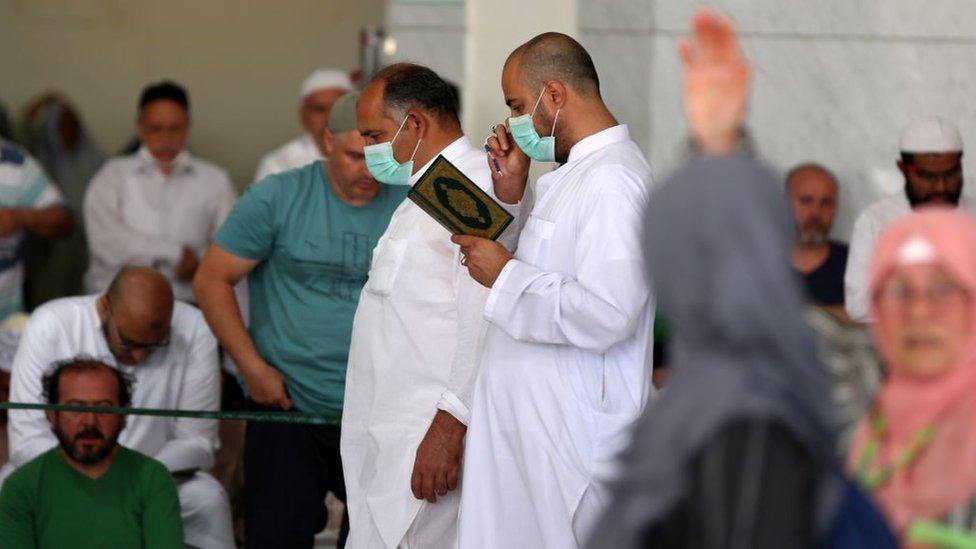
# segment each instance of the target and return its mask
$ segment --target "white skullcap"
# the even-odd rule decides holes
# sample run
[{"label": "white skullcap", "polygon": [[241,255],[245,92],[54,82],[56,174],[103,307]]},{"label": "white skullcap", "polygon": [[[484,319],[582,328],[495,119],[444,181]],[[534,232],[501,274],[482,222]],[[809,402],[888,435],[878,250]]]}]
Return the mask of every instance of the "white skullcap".
[{"label": "white skullcap", "polygon": [[963,143],[958,130],[954,124],[939,117],[929,117],[914,120],[903,131],[900,142],[900,151],[907,153],[946,153],[963,151]]},{"label": "white skullcap", "polygon": [[326,89],[338,89],[349,91],[353,90],[353,85],[347,73],[336,69],[317,69],[308,76],[303,83],[300,90],[300,98],[304,98],[315,92]]}]

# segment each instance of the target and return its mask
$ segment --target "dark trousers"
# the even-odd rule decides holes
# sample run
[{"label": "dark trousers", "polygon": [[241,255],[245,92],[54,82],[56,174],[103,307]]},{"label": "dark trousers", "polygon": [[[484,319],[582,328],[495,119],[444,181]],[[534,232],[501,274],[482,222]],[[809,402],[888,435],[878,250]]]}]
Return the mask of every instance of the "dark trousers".
[{"label": "dark trousers", "polygon": [[[255,422],[249,422],[246,429],[244,456],[244,475],[246,547],[256,549],[308,549],[313,547],[315,535],[324,529],[327,521],[327,510],[324,503],[327,492],[332,491],[343,503],[346,497],[340,453],[340,428],[332,426]],[[338,548],[344,547],[349,527],[347,515],[343,520],[338,542]],[[248,408],[256,411],[271,410],[249,401]]]}]

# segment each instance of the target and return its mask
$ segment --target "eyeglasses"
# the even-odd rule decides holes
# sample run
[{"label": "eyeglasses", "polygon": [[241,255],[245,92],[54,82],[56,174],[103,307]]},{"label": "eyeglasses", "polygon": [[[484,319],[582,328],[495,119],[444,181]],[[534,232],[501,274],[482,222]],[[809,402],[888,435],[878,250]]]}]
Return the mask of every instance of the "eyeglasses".
[{"label": "eyeglasses", "polygon": [[114,314],[109,300],[106,297],[106,303],[109,313],[109,319],[108,324],[116,341],[123,350],[128,353],[143,350],[151,354],[157,350],[168,346],[170,342],[170,336],[169,332],[162,341],[150,344],[136,342],[124,337],[120,332],[114,319]]},{"label": "eyeglasses", "polygon": [[921,289],[912,287],[908,284],[900,281],[894,281],[885,285],[878,293],[876,298],[880,306],[903,308],[919,299],[937,309],[944,308],[952,304],[960,303],[969,297],[966,291],[956,284],[947,280],[941,280]]}]

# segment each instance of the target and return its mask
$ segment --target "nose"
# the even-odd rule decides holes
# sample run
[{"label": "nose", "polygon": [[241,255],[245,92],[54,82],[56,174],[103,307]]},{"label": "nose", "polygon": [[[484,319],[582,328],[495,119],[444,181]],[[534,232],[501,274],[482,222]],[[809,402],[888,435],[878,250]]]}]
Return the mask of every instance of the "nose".
[{"label": "nose", "polygon": [[140,348],[136,348],[138,349],[133,349],[130,353],[131,358],[137,363],[142,362],[147,359],[150,353],[149,349]]}]

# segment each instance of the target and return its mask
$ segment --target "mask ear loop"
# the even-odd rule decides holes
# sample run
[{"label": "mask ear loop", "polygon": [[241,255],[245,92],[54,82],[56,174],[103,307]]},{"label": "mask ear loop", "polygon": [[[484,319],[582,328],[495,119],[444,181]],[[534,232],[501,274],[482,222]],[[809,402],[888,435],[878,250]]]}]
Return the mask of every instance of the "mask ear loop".
[{"label": "mask ear loop", "polygon": [[534,115],[537,109],[540,104],[543,97],[545,93],[545,87],[544,87],[538,98],[530,116],[530,118],[534,118]]},{"label": "mask ear loop", "polygon": [[560,111],[560,109],[557,109],[552,126],[550,136],[554,136],[554,132]]},{"label": "mask ear loop", "polygon": [[402,130],[405,125],[405,124],[409,117],[409,114],[405,116],[393,138],[390,142],[391,144],[395,141],[399,134]]},{"label": "mask ear loop", "polygon": [[412,154],[410,158],[411,162],[412,161],[416,154],[422,141],[423,140],[418,138],[418,141]]}]

